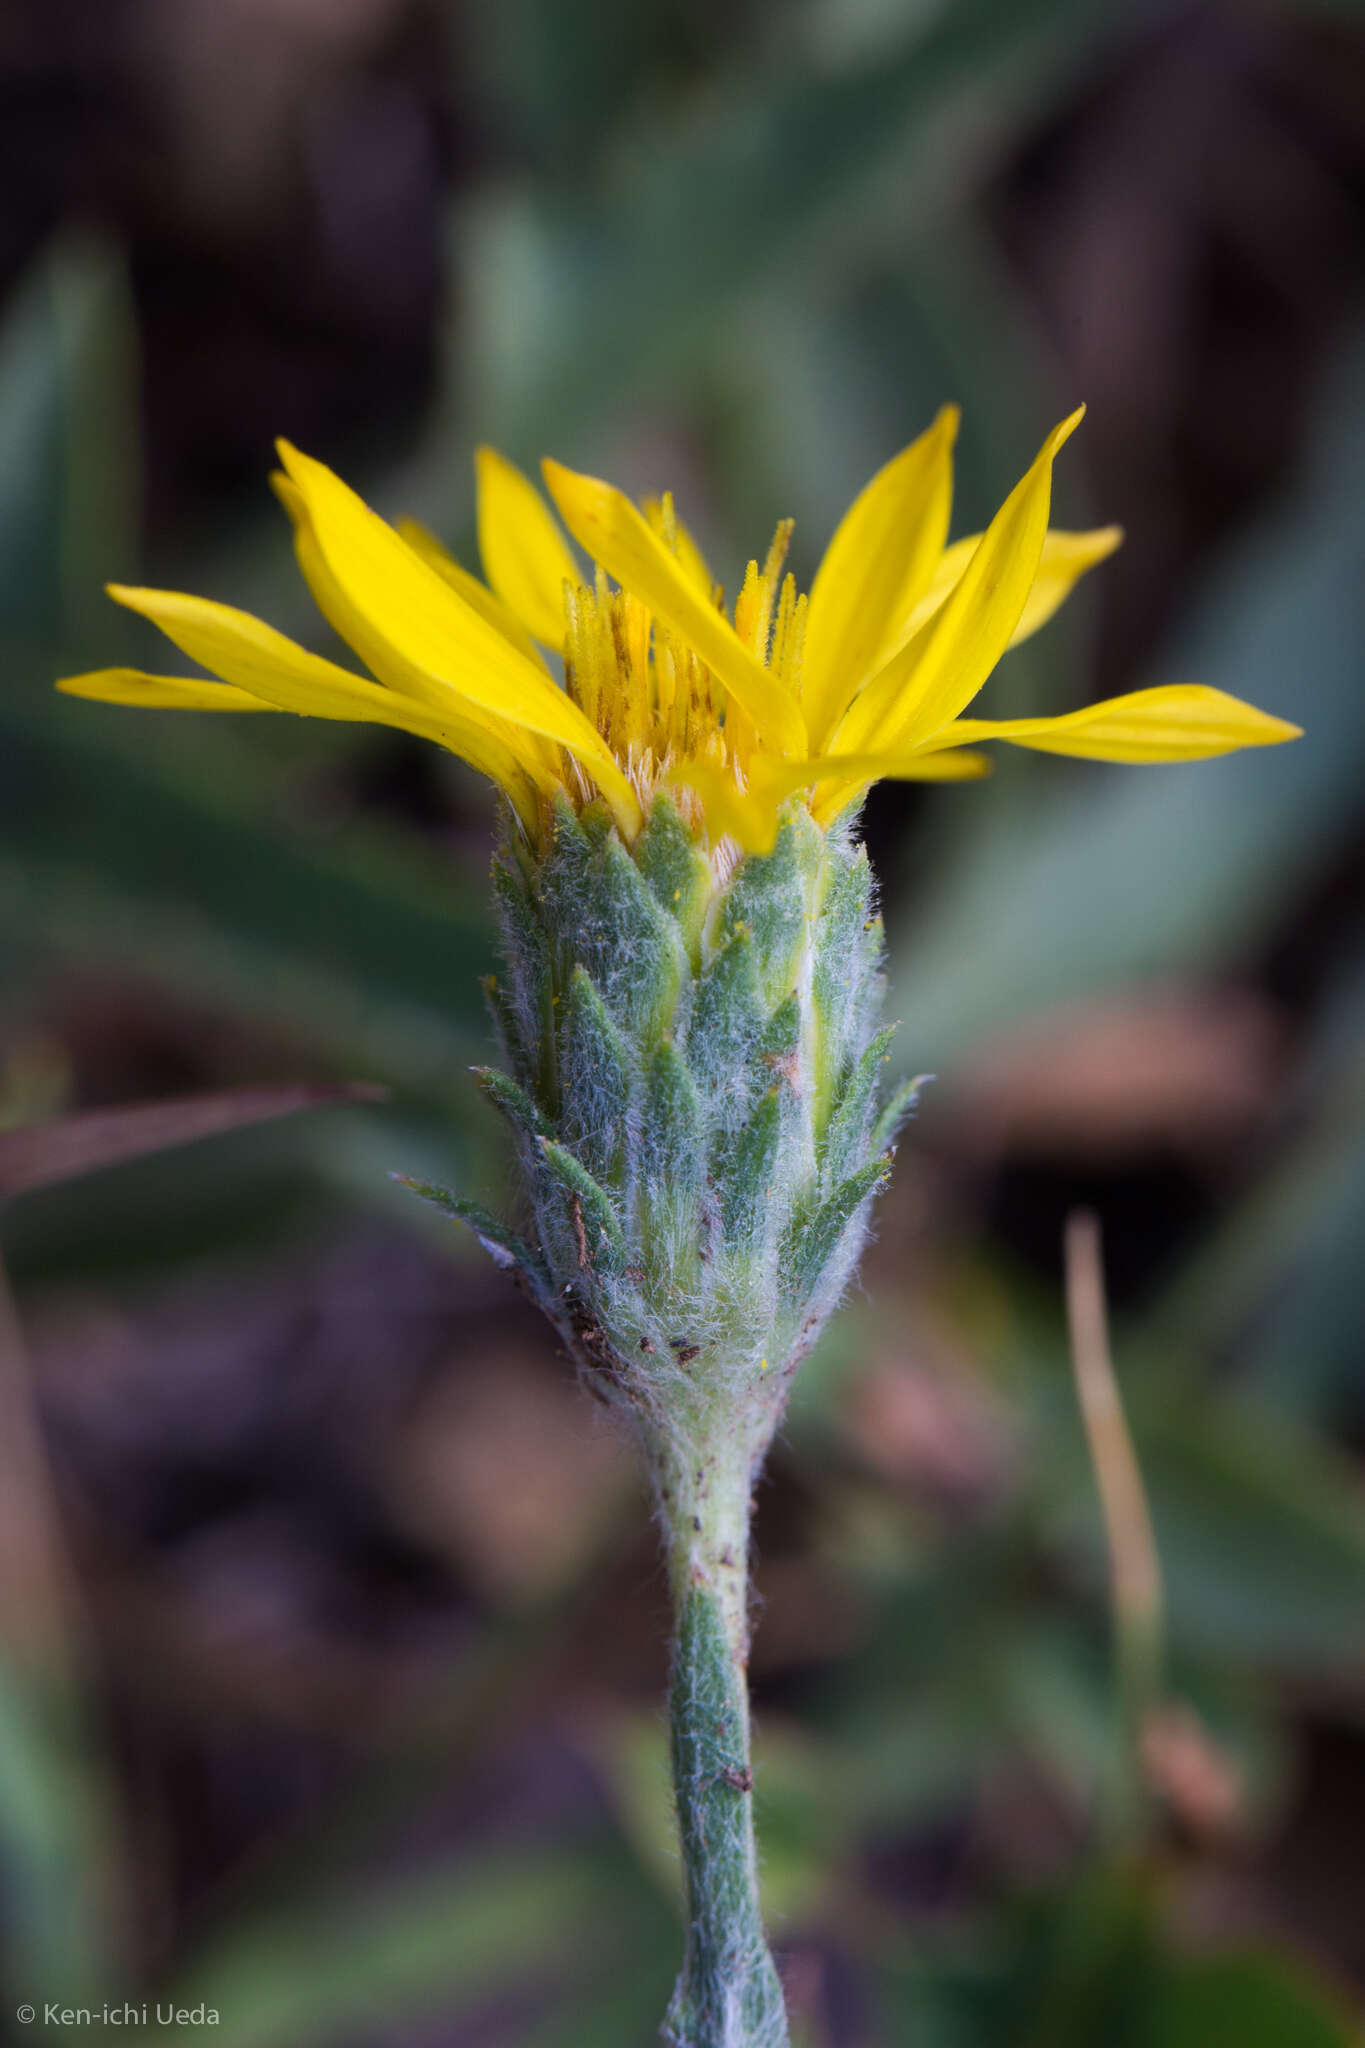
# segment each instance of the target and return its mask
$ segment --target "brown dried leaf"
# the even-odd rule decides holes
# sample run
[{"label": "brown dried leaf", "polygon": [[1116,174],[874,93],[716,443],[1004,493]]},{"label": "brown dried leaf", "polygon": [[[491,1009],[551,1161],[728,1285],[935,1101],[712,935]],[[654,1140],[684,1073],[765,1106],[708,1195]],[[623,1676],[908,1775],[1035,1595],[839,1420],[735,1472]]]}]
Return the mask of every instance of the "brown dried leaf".
[{"label": "brown dried leaf", "polygon": [[388,1091],[369,1082],[267,1084],[112,1109],[81,1112],[51,1121],[0,1133],[0,1198],[46,1186],[174,1146],[329,1103],[386,1100]]},{"label": "brown dried leaf", "polygon": [[1198,1155],[1234,1143],[1262,1124],[1282,1094],[1288,1048],[1282,1019],[1262,998],[1245,990],[1216,994],[1172,988],[1132,992],[1122,998],[1076,1006],[1001,1036],[952,1078],[954,1142],[988,1159],[1002,1152],[1053,1153],[1103,1159],[1159,1144]]},{"label": "brown dried leaf", "polygon": [[1198,1839],[1213,1842],[1233,1837],[1246,1822],[1245,1789],[1236,1763],[1218,1746],[1192,1708],[1185,1702],[1174,1702],[1150,1714],[1141,1731],[1141,1757],[1147,1779],[1181,1823]]}]

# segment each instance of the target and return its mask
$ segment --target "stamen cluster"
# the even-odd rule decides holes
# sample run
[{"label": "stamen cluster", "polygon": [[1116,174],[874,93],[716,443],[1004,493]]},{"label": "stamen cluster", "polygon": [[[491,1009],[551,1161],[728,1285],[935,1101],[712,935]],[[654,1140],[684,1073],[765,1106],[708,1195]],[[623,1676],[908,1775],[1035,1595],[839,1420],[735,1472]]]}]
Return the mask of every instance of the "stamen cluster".
[{"label": "stamen cluster", "polygon": [[[565,689],[609,746],[646,808],[656,788],[696,764],[730,777],[738,790],[746,786],[749,762],[760,741],[754,724],[689,642],[628,588],[613,586],[599,566],[592,583],[564,582]],[[733,629],[740,642],[793,698],[799,697],[808,600],[784,568],[794,522],[780,521],[762,567],[751,559],[734,606]],[[648,524],[722,618],[726,616],[723,587],[712,583],[703,558],[677,519],[671,494],[644,507]],[[696,818],[702,807],[679,784],[682,808]],[[577,784],[580,801],[589,802],[596,793],[582,777]]]}]

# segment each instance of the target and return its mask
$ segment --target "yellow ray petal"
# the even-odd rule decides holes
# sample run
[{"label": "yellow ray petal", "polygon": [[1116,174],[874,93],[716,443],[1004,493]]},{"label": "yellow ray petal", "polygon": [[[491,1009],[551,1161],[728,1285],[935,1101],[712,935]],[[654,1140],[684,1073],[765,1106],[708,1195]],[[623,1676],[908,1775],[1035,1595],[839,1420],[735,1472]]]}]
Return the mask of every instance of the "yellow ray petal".
[{"label": "yellow ray petal", "polygon": [[926,432],[882,468],[854,501],[833,535],[811,587],[803,663],[802,704],[815,743],[834,725],[870,672],[888,640],[894,646],[902,621],[922,595],[941,556],[948,532],[952,493],[952,452],[960,416],[957,406],[945,406]]},{"label": "yellow ray petal", "polygon": [[566,579],[575,584],[581,580],[577,565],[539,491],[520,470],[489,446],[476,450],[479,549],[487,578],[494,591],[539,641],[562,650],[564,639],[563,585]]},{"label": "yellow ray petal", "polygon": [[850,783],[868,784],[885,779],[929,781],[949,781],[977,779],[992,772],[988,756],[958,748],[930,753],[903,751],[824,756],[802,765],[815,774],[806,778],[819,785],[838,780]]},{"label": "yellow ray petal", "polygon": [[443,688],[466,718],[487,713],[567,746],[599,786],[623,831],[632,837],[642,820],[638,798],[600,735],[575,704],[542,670],[523,656],[329,469],[282,442],[281,459],[307,505],[308,525],[332,580],[372,634],[379,634],[396,655]]},{"label": "yellow ray petal", "polygon": [[[141,708],[243,713],[280,713],[286,707],[253,695],[231,684],[195,678],[161,677],[130,669],[113,668],[60,679],[54,686],[63,693],[87,699]],[[508,757],[503,774],[495,771],[500,764],[475,759],[474,765],[500,782],[529,828],[536,823],[535,788]],[[317,701],[311,714],[351,721],[374,722],[349,699],[328,711]],[[401,728],[451,744],[433,722],[429,729],[423,720],[410,723],[391,715],[378,722],[397,723]]]},{"label": "yellow ray petal", "polygon": [[[1113,525],[1084,532],[1050,528],[1044,540],[1037,573],[1018,623],[1009,641],[1010,649],[1019,645],[1050,620],[1083,574],[1107,558],[1123,543],[1123,528]],[[983,536],[977,534],[964,537],[944,550],[927,589],[905,619],[894,643],[886,646],[882,657],[885,662],[939,609],[956,586]]]},{"label": "yellow ray petal", "polygon": [[456,701],[444,711],[423,705],[315,655],[251,615],[228,606],[183,594],[110,585],[109,593],[118,602],[154,622],[180,650],[239,689],[295,714],[388,725],[435,741],[460,754],[514,795],[520,793],[524,764],[511,749],[464,718]]},{"label": "yellow ray petal", "polygon": [[1112,525],[1103,528],[1077,532],[1050,528],[1044,540],[1038,570],[1009,646],[1016,647],[1049,621],[1065,601],[1081,576],[1113,554],[1125,539],[1122,526]]},{"label": "yellow ray petal", "polygon": [[763,743],[775,751],[802,757],[807,750],[805,723],[796,700],[746,648],[723,615],[701,594],[688,572],[623,493],[599,479],[579,474],[547,459],[543,466],[548,487],[571,533],[603,568],[678,634],[714,673],[753,723]]},{"label": "yellow ray petal", "polygon": [[[557,745],[509,721],[455,699],[448,685],[402,655],[361,613],[328,567],[318,543],[304,495],[286,475],[276,471],[270,481],[292,520],[299,566],[322,615],[379,680],[401,698],[427,707],[450,725],[455,737],[448,743],[496,781],[504,779],[492,762],[508,755],[522,767],[547,796],[561,779],[561,759]],[[534,645],[497,599],[472,578],[467,579],[499,616],[490,619],[544,668]],[[466,575],[446,556],[449,568]],[[432,549],[445,554],[428,536]]]},{"label": "yellow ray petal", "polygon": [[826,826],[861,797],[872,783],[883,779],[914,781],[956,781],[980,779],[993,771],[989,757],[963,748],[933,752],[899,751],[823,756],[817,790],[810,807],[818,823]]},{"label": "yellow ray petal", "polygon": [[219,712],[277,712],[280,707],[229,684],[196,678],[162,677],[127,668],[110,668],[59,679],[55,689],[76,697],[136,707],[205,710]]},{"label": "yellow ray petal", "polygon": [[240,689],[279,704],[282,690],[292,699],[283,708],[294,709],[313,693],[332,702],[352,696],[363,704],[371,695],[396,712],[418,709],[321,656],[314,654],[252,615],[234,607],[182,593],[110,584],[106,590],[115,601],[156,624],[181,651]]},{"label": "yellow ray petal", "polygon": [[740,790],[729,773],[704,763],[681,764],[669,777],[670,785],[693,789],[702,802],[712,834],[729,833],[750,852],[768,853],[774,845],[781,805],[799,789],[836,783],[832,797],[822,798],[811,807],[822,820],[837,815],[860,789],[879,779],[946,781],[976,779],[991,772],[989,758],[977,753],[947,750],[932,754],[893,756],[874,754],[813,758],[795,762],[758,755],[749,763],[747,788]]},{"label": "yellow ray petal", "polygon": [[520,652],[549,673],[543,655],[521,620],[507,604],[459,563],[427,528],[413,518],[398,520],[396,529],[402,539]]},{"label": "yellow ray petal", "polygon": [[1193,761],[1249,747],[1281,743],[1299,737],[1302,729],[1217,689],[1199,685],[1170,685],[1144,690],[1104,701],[1060,717],[997,721],[957,720],[935,737],[934,744],[956,745],[996,739],[1047,752],[1108,761],[1134,763]]},{"label": "yellow ray petal", "polygon": [[1053,460],[1084,414],[1081,407],[1052,431],[1033,464],[992,521],[945,603],[873,678],[843,717],[835,737],[840,752],[889,751],[908,753],[958,714],[976,694],[1008,646],[1019,623],[1037,571],[1047,527]]},{"label": "yellow ray petal", "polygon": [[668,787],[691,791],[700,800],[705,816],[707,832],[712,844],[726,835],[736,840],[746,852],[769,853],[776,839],[781,797],[751,787],[740,790],[729,771],[706,763],[692,762],[680,766],[668,779]]},{"label": "yellow ray petal", "polygon": [[[450,687],[417,664],[403,659],[352,602],[329,569],[316,539],[306,498],[287,475],[276,470],[269,480],[293,523],[300,568],[321,611],[336,632],[389,687],[444,710],[449,704]],[[518,650],[548,674],[542,655],[523,626],[498,598],[451,557],[438,540],[416,521],[402,520],[396,529],[401,539],[466,600]],[[547,742],[546,760],[552,758]]]}]

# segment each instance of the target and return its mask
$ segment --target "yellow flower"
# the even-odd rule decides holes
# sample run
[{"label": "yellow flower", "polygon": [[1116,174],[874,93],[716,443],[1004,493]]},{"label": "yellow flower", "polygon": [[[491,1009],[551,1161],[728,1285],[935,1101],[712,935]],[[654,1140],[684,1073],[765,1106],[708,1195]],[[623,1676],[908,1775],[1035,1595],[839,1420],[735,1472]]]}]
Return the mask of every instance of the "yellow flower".
[{"label": "yellow flower", "polygon": [[[1079,577],[1119,545],[1118,528],[1072,534],[1048,529],[1052,462],[1082,413],[1060,423],[985,532],[947,544],[957,412],[950,407],[867,485],[840,523],[806,597],[783,570],[791,522],[780,524],[763,566],[751,561],[731,613],[668,497],[638,509],[613,486],[546,461],[545,482],[567,529],[596,565],[587,580],[546,502],[527,478],[489,448],[477,455],[479,539],[486,584],[462,568],[419,526],[388,526],[327,468],[282,442],[276,488],[293,522],[298,562],[322,613],[371,672],[364,677],[306,649],[236,608],[180,594],[110,585],[114,599],[152,620],[182,652],[221,680],[158,677],[120,668],[65,679],[58,687],[76,695],[147,706],[292,713],[387,724],[442,743],[496,781],[534,836],[557,789],[581,806],[599,796],[631,840],[657,787],[669,785],[713,843],[728,834],[751,852],[771,847],[781,806],[800,792],[819,823],[828,824],[879,778],[958,780],[987,772],[982,740],[1126,763],[1187,760],[1296,737],[1298,728],[1206,686],[1180,685],[1141,691],[1056,717],[979,722],[961,716],[1005,651],[1046,623]],[[563,662],[562,684],[542,649]]]}]

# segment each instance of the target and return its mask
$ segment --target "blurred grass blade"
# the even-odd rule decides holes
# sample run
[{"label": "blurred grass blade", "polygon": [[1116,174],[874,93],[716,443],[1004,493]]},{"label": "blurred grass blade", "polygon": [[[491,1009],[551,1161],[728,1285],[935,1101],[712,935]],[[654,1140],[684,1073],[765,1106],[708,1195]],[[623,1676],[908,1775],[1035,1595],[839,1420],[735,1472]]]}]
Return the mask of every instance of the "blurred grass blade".
[{"label": "blurred grass blade", "polygon": [[293,1083],[246,1087],[124,1108],[90,1111],[0,1134],[0,1198],[69,1179],[154,1152],[330,1103],[384,1101],[387,1091],[370,1083]]},{"label": "blurred grass blade", "polygon": [[[658,117],[619,146],[601,176],[555,183],[548,201],[518,198],[463,222],[462,251],[471,287],[460,300],[479,317],[472,364],[457,380],[468,412],[513,453],[527,459],[551,446],[571,460],[564,424],[584,425],[648,383],[710,353],[725,327],[724,309],[793,262],[806,277],[832,255],[835,268],[847,266],[847,220],[857,213],[859,256],[877,244],[899,251],[907,229],[904,205],[858,204],[888,171],[908,194],[923,190],[939,214],[944,208],[943,138],[957,115],[960,132],[970,132],[972,112],[988,101],[997,131],[1014,107],[1036,119],[1038,102],[1085,62],[1105,38],[1134,32],[1147,8],[1117,12],[1093,0],[967,0],[964,5],[912,13],[909,30],[874,61],[831,71],[791,64],[771,82],[742,67],[672,119]],[[455,337],[466,364],[471,341],[465,328]]]},{"label": "blurred grass blade", "polygon": [[1068,1220],[1065,1240],[1068,1308],[1074,1368],[1081,1410],[1105,1517],[1115,1609],[1120,1625],[1149,1631],[1158,1628],[1162,1596],[1160,1568],[1141,1475],[1123,1411],[1109,1347],[1099,1226],[1093,1213],[1078,1210]]},{"label": "blurred grass blade", "polygon": [[[501,1993],[514,2013],[558,1998],[565,1978],[578,1979],[588,1956],[602,1985],[657,1943],[660,1909],[633,1862],[609,1842],[482,1853],[475,1868],[439,1870],[387,1886],[381,1895],[318,1896],[310,1903],[234,1925],[164,1997],[183,2011],[203,2004],[221,2015],[211,2031],[224,2048],[306,2048],[372,2030],[394,2040],[415,2021],[460,2013]],[[193,2024],[135,2037],[168,2048],[188,2048],[205,2030]]]},{"label": "blurred grass blade", "polygon": [[103,604],[99,585],[136,546],[138,496],[136,337],[124,263],[113,246],[75,236],[56,240],[31,268],[6,315],[0,343],[0,610],[7,631],[54,632],[87,620]]},{"label": "blurred grass blade", "polygon": [[69,1674],[74,1664],[69,1641],[75,1602],[33,1396],[27,1354],[4,1263],[0,1258],[0,1640],[7,1658],[19,1658],[47,1674]]},{"label": "blurred grass blade", "polygon": [[1337,1672],[1349,1667],[1365,1634],[1365,1509],[1357,1479],[1344,1459],[1279,1417],[1262,1419],[1225,1401],[1165,1409],[1140,1431],[1145,1475],[1166,1568],[1167,1614],[1170,1637],[1209,1657],[1254,1659]]},{"label": "blurred grass blade", "polygon": [[1144,1726],[1158,1704],[1161,1683],[1163,1594],[1160,1565],[1142,1476],[1124,1414],[1109,1344],[1099,1221],[1091,1212],[1077,1211],[1068,1218],[1065,1234],[1066,1297],[1077,1394],[1105,1521],[1122,1730],[1116,1793],[1118,1824],[1128,1829],[1140,1824],[1143,1808],[1140,1761]]},{"label": "blurred grass blade", "polygon": [[[1173,1657],[1215,1662],[1221,1670],[1264,1664],[1283,1670],[1337,1674],[1348,1669],[1365,1634],[1365,1502],[1348,1459],[1283,1416],[1260,1414],[1244,1403],[1189,1392],[1178,1399],[1145,1368],[1134,1385],[1131,1417],[1163,1566],[1165,1634]],[[1098,1578],[1092,1480],[1082,1464],[1071,1469],[1060,1446],[1050,1472],[1046,1517],[1069,1555]]]},{"label": "blurred grass blade", "polygon": [[1023,1902],[985,1939],[981,1935],[888,1953],[881,1975],[886,2030],[877,2040],[913,2042],[916,2048],[1093,2048],[1099,2043],[1132,2048],[1348,2048],[1360,2038],[1341,1989],[1272,1954],[1215,1952],[1190,1956],[1178,1951],[1148,1889],[1111,1873],[1091,1873],[1082,1883]]},{"label": "blurred grass blade", "polygon": [[1142,2048],[1214,2048],[1215,2043],[1235,2043],[1240,2048],[1357,2048],[1361,2037],[1339,1989],[1314,1982],[1307,1971],[1267,1954],[1245,1954],[1172,1961],[1156,1978],[1147,2024],[1138,2037]]},{"label": "blurred grass blade", "polygon": [[23,1963],[24,1979],[7,1987],[16,1994],[74,2000],[113,1984],[110,1905],[121,1889],[113,1809],[81,1689],[85,1668],[79,1603],[68,1563],[33,1396],[27,1355],[4,1269],[0,1263],[0,1888],[6,1901],[6,1936]]},{"label": "blurred grass blade", "polygon": [[1188,1370],[1184,1353],[1193,1348],[1218,1357],[1237,1344],[1247,1385],[1271,1405],[1306,1420],[1352,1422],[1359,1403],[1359,1291],[1356,1251],[1365,1234],[1365,949],[1350,958],[1318,1024],[1295,1096],[1288,1106],[1294,1122],[1269,1165],[1212,1239],[1199,1245],[1144,1318],[1140,1342],[1177,1377]]},{"label": "blurred grass blade", "polygon": [[1068,1220],[1065,1236],[1067,1302],[1074,1370],[1080,1406],[1105,1520],[1115,1621],[1120,1637],[1146,1663],[1155,1656],[1161,1622],[1162,1590],[1160,1566],[1143,1481],[1124,1414],[1109,1346],[1099,1223],[1091,1212],[1077,1211]]}]

